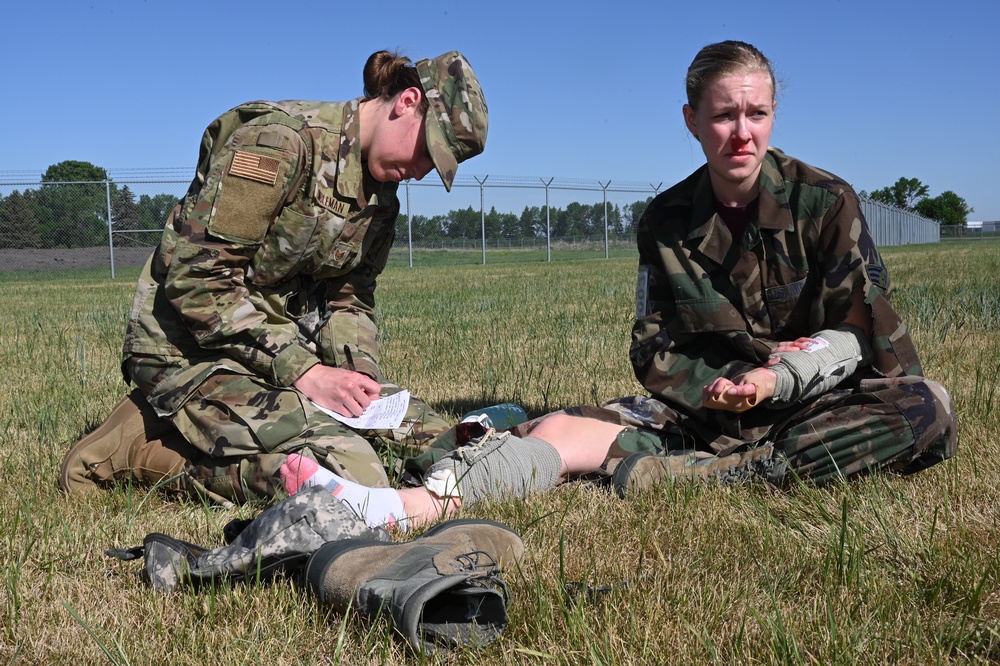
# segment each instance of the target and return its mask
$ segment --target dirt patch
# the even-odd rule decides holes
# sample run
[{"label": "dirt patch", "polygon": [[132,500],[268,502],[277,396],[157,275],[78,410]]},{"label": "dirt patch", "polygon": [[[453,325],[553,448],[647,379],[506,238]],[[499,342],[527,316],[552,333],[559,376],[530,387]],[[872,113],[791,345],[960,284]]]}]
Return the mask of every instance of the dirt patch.
[{"label": "dirt patch", "polygon": [[[60,271],[97,268],[106,268],[110,271],[111,267],[109,247],[98,247],[59,249],[0,249],[0,272],[31,271]],[[151,247],[115,247],[114,252],[114,264],[116,269],[127,267],[141,267],[152,252]]]}]

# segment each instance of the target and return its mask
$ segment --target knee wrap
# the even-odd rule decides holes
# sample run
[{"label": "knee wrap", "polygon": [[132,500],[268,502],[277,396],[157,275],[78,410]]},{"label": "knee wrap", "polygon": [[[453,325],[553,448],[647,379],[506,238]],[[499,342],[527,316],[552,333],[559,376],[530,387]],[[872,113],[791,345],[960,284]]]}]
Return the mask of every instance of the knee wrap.
[{"label": "knee wrap", "polygon": [[491,429],[475,444],[457,449],[447,458],[439,460],[428,470],[424,485],[431,492],[439,497],[460,497],[470,503],[489,497],[524,497],[533,491],[546,490],[555,486],[561,473],[562,461],[558,451],[547,442],[531,437],[521,438],[508,433],[497,433]]}]

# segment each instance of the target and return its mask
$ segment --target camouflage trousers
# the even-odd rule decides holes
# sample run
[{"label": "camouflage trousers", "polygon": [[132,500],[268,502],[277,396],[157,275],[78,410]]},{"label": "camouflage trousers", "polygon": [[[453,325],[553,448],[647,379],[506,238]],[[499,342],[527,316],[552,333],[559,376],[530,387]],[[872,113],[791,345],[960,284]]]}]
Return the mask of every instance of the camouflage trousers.
[{"label": "camouflage trousers", "polygon": [[[208,497],[216,501],[244,502],[272,498],[283,493],[278,471],[290,453],[298,453],[345,478],[370,487],[389,487],[388,469],[394,469],[401,457],[419,453],[433,440],[450,428],[450,424],[413,395],[400,427],[390,430],[355,430],[333,419],[295,389],[276,387],[253,375],[217,372],[204,381],[169,419],[193,448],[183,452],[188,461],[182,483],[192,494]],[[131,378],[145,395],[153,388],[147,380],[156,377],[152,371],[147,378],[141,366],[132,365]],[[388,396],[403,390],[395,384],[383,382],[381,395]]]},{"label": "camouflage trousers", "polygon": [[953,456],[957,447],[957,430],[953,402],[941,384],[919,377],[861,379],[853,388],[836,389],[807,404],[784,410],[769,410],[765,405],[741,414],[741,437],[732,438],[713,430],[713,426],[679,413],[657,400],[641,397],[622,398],[598,408],[572,408],[569,413],[627,425],[612,445],[605,463],[594,473],[599,477],[611,477],[619,461],[642,450],[659,455],[681,454],[679,464],[718,468],[754,457],[744,455],[749,451],[770,449],[768,456],[780,461],[788,472],[780,481],[786,484],[796,477],[818,485],[881,468],[904,474],[914,473]]}]

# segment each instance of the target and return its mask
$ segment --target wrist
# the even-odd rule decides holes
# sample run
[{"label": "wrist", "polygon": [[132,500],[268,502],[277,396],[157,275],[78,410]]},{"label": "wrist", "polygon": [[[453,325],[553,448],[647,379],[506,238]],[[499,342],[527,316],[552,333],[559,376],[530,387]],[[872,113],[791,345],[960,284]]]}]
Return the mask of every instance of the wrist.
[{"label": "wrist", "polygon": [[783,366],[780,363],[767,369],[775,376],[774,386],[771,398],[773,402],[786,403],[792,401],[796,391],[796,380],[795,376],[787,366]]},{"label": "wrist", "polygon": [[310,369],[320,362],[316,355],[296,344],[287,347],[276,355],[272,361],[271,366],[272,375],[275,385],[285,387],[291,386]]}]

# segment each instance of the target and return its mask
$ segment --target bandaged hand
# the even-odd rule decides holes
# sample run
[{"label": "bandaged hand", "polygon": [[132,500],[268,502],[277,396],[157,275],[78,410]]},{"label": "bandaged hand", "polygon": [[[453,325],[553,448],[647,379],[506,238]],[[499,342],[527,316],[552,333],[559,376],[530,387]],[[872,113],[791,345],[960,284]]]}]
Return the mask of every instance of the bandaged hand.
[{"label": "bandaged hand", "polygon": [[866,334],[855,326],[844,325],[837,329],[824,330],[811,337],[781,343],[772,350],[771,362],[777,379],[772,395],[772,406],[782,408],[798,401],[810,400],[828,391],[855,372],[859,366],[867,365],[871,361],[872,351]]},{"label": "bandaged hand", "polygon": [[779,342],[771,351],[772,356],[788,352],[802,351],[809,348],[814,343],[814,339],[809,337],[801,337],[795,340]]}]

